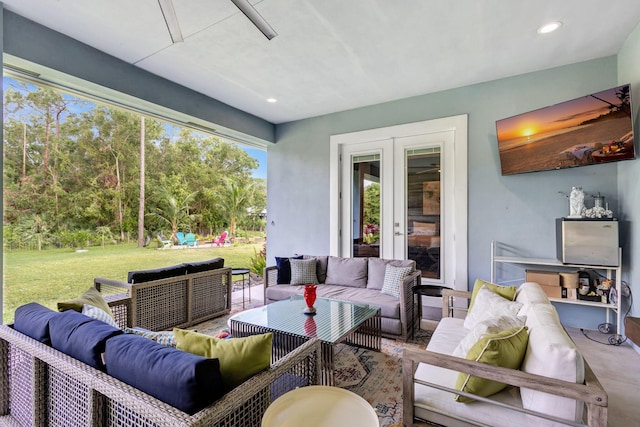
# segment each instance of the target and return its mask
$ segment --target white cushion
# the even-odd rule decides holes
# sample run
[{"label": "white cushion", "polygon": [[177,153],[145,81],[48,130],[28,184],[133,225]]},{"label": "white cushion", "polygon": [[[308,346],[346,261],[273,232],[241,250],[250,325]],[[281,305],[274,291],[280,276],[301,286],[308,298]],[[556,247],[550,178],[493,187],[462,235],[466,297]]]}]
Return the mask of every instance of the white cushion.
[{"label": "white cushion", "polygon": [[[517,287],[516,295],[514,300],[521,303],[525,306],[532,304],[548,304],[550,303],[548,298],[538,283],[532,282],[526,282]],[[524,310],[528,309],[528,307],[523,307],[523,311]],[[519,314],[525,314],[524,311]]]},{"label": "white cushion", "polygon": [[510,301],[492,292],[484,285],[478,292],[473,306],[471,310],[467,315],[464,322],[464,327],[468,330],[474,329],[475,325],[487,319],[496,318],[503,316],[508,316],[515,317],[518,313],[523,304],[515,301]]},{"label": "white cushion", "polygon": [[525,325],[526,318],[522,317],[508,316],[499,316],[501,317],[486,319],[476,324],[465,336],[456,347],[452,353],[453,356],[465,358],[472,346],[485,336],[490,334],[494,334],[516,327],[521,327]]},{"label": "white cushion", "polygon": [[[584,380],[584,362],[582,356],[573,342],[563,329],[555,309],[549,302],[545,304],[531,304],[527,314],[526,325],[529,329],[529,342],[521,370],[525,372],[581,384]],[[583,403],[574,400],[524,388],[520,389],[524,408],[546,413],[570,420],[579,420],[582,416]]]}]

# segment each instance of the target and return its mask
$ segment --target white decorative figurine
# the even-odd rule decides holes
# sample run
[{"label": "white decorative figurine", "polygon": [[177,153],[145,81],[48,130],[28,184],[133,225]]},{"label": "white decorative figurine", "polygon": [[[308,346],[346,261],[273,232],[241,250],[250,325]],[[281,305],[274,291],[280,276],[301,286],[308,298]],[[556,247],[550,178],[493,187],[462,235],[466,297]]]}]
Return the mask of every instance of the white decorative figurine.
[{"label": "white decorative figurine", "polygon": [[570,201],[570,214],[567,218],[582,218],[582,213],[585,208],[584,201],[584,193],[581,187],[573,187],[569,197]]}]

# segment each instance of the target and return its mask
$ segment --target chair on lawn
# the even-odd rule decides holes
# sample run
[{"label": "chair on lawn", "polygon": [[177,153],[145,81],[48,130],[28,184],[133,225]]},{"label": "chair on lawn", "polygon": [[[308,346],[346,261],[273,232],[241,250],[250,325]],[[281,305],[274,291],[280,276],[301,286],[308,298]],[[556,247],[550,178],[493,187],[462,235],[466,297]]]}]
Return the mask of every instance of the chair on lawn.
[{"label": "chair on lawn", "polygon": [[173,244],[172,240],[168,239],[169,240],[164,239],[164,238],[160,233],[157,237],[158,240],[161,246],[159,247],[162,249],[172,248]]},{"label": "chair on lawn", "polygon": [[198,245],[198,241],[194,233],[187,233],[185,239],[185,245],[188,247],[197,247]]},{"label": "chair on lawn", "polygon": [[223,246],[226,240],[228,233],[227,231],[224,231],[219,237],[215,238],[212,240],[212,244],[216,244],[218,246]]},{"label": "chair on lawn", "polygon": [[185,236],[183,232],[177,232],[176,234],[176,238],[178,242],[178,245],[183,246],[186,244],[186,240]]}]

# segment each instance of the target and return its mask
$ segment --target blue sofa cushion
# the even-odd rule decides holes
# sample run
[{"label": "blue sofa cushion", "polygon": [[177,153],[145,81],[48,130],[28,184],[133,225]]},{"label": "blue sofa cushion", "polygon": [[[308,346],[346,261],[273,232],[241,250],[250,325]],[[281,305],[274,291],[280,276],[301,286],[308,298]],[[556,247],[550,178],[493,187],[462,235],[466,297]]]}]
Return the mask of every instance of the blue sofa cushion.
[{"label": "blue sofa cushion", "polygon": [[51,318],[49,325],[51,344],[54,348],[97,369],[104,370],[104,364],[102,360],[102,355],[105,350],[105,344],[108,339],[117,335],[124,334],[122,330],[113,327],[105,323],[72,310],[68,310]]},{"label": "blue sofa cushion", "polygon": [[184,264],[180,264],[164,268],[146,270],[130,271],[127,278],[128,283],[140,283],[163,279],[179,276],[187,274],[187,266]]},{"label": "blue sofa cushion", "polygon": [[277,284],[289,284],[291,280],[291,270],[290,259],[303,259],[302,255],[298,256],[292,257],[275,257],[277,269]]},{"label": "blue sofa cushion", "polygon": [[52,318],[61,314],[37,303],[33,302],[19,307],[16,309],[14,317],[14,329],[38,341],[48,345],[51,343],[49,328],[49,323]]},{"label": "blue sofa cushion", "polygon": [[224,267],[224,258],[215,258],[207,261],[185,263],[187,270],[187,274],[202,272],[217,269]]},{"label": "blue sofa cushion", "polygon": [[126,334],[112,338],[107,342],[105,357],[108,374],[184,412],[192,414],[207,406],[223,395],[223,389],[218,360],[198,356],[159,344],[151,340],[136,335]]}]

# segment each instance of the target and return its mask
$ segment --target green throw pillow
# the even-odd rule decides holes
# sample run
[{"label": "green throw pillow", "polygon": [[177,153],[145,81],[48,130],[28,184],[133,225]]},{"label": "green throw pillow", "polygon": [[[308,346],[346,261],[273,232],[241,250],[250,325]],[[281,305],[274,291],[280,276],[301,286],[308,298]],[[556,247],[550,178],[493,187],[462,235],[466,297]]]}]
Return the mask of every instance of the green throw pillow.
[{"label": "green throw pillow", "polygon": [[[528,342],[528,334],[526,325],[509,329],[497,333],[484,336],[471,348],[465,358],[479,362],[512,369],[519,369],[524,358]],[[503,383],[474,376],[459,372],[455,387],[458,390],[486,397],[502,390],[508,386]],[[459,395],[455,395],[455,400],[464,403],[473,402],[474,399]]]},{"label": "green throw pillow", "polygon": [[490,290],[496,294],[502,296],[510,301],[514,300],[517,288],[514,286],[503,286],[494,284],[480,279],[476,279],[474,285],[470,302],[468,310],[470,311],[474,303],[476,296],[478,292],[482,286],[486,286]]},{"label": "green throw pillow", "polygon": [[174,333],[176,341],[176,348],[200,356],[219,359],[221,376],[224,387],[228,391],[236,387],[254,375],[270,366],[272,347],[272,334],[268,333],[241,338],[220,339],[192,331],[174,328]]},{"label": "green throw pillow", "polygon": [[109,314],[113,318],[113,313],[101,294],[96,288],[90,287],[84,294],[77,298],[69,301],[59,302],[57,304],[58,311],[74,310],[75,311],[82,312],[83,306],[85,304],[100,308]]}]

